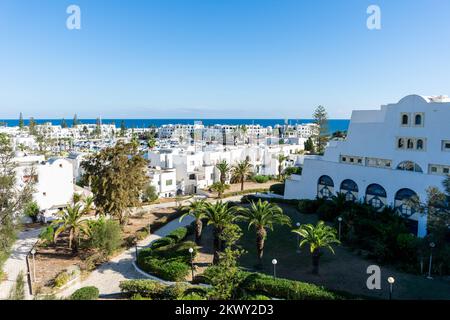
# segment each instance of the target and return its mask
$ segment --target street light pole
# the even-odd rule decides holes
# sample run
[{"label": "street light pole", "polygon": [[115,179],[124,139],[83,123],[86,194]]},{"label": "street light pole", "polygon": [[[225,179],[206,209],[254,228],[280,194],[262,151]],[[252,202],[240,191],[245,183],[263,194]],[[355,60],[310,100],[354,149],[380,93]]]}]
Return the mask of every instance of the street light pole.
[{"label": "street light pole", "polygon": [[431,242],[430,245],[430,250],[429,267],[427,279],[433,280],[431,279],[433,279],[431,275],[432,269],[432,260],[433,248],[435,247],[435,243],[433,242]]},{"label": "street light pole", "polygon": [[273,268],[273,277],[276,278],[276,270],[277,260],[275,259],[272,260]]},{"label": "street light pole", "polygon": [[393,287],[394,281],[395,283],[395,278],[391,277],[390,276],[387,280],[390,286],[389,291],[389,300],[392,300]]},{"label": "street light pole", "polygon": [[342,217],[338,217],[338,238],[340,242],[341,239],[341,229]]},{"label": "street light pole", "polygon": [[[299,242],[300,244],[300,236],[297,232],[297,237],[296,235],[297,240],[296,247],[296,251],[297,253],[301,253],[300,247]],[[300,224],[301,226],[300,222],[297,222],[296,224],[297,228],[300,228]]]},{"label": "street light pole", "polygon": [[33,260],[33,282],[36,282],[36,268],[35,257],[36,251],[34,247],[31,251],[32,256]]},{"label": "street light pole", "polygon": [[189,248],[189,250],[188,250],[190,254],[191,269],[192,275],[192,283],[194,280],[194,271],[193,256],[193,250],[194,252],[193,248]]}]

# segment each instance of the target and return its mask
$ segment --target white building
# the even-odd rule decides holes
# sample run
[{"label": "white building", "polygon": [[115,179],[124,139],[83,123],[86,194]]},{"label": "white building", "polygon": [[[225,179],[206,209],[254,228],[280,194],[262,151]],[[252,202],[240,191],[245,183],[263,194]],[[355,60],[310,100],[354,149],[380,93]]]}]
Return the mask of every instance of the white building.
[{"label": "white building", "polygon": [[33,199],[36,202],[46,218],[50,218],[57,210],[66,207],[72,199],[74,191],[73,178],[73,171],[72,164],[65,159],[57,158],[53,158],[46,161],[44,156],[23,156],[20,152],[13,161],[17,164],[16,173],[16,180],[19,188],[24,186],[28,181],[35,181]]},{"label": "white building", "polygon": [[345,193],[348,199],[364,201],[378,208],[389,205],[397,209],[400,214],[410,219],[419,236],[426,235],[426,216],[415,211],[409,206],[407,200],[416,195],[422,201],[426,201],[426,188],[434,186],[442,189],[442,182],[450,171],[450,98],[443,96],[434,97],[410,95],[393,104],[383,105],[380,110],[353,111],[347,137],[345,141],[331,141],[327,147],[324,156],[305,157],[302,176],[294,176],[286,182],[285,199],[299,199],[328,198],[340,191]]}]

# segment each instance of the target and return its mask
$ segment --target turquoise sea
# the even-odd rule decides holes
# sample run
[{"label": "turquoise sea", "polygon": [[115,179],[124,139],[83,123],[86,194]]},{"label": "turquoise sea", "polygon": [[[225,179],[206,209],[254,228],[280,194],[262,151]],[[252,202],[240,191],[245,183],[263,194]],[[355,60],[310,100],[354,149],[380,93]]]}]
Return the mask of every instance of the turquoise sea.
[{"label": "turquoise sea", "polygon": [[[204,125],[226,124],[231,125],[243,125],[258,124],[262,126],[273,126],[277,124],[283,125],[286,121],[291,125],[299,123],[310,123],[314,121],[311,119],[291,119],[287,120],[283,119],[102,119],[102,124],[109,124],[113,123],[120,127],[122,120],[128,128],[144,128],[152,126],[158,127],[164,124],[194,124],[195,121],[202,121]],[[328,123],[328,128],[330,133],[337,131],[347,131],[349,124],[349,120],[339,119],[330,119]],[[34,119],[38,124],[50,122],[54,125],[60,124],[62,120],[60,119]],[[18,119],[10,120],[0,120],[4,124],[8,126],[18,126]],[[96,119],[79,119],[79,124],[96,124]],[[66,123],[70,126],[72,123],[72,119],[66,119]],[[24,119],[25,124],[27,124],[28,120]]]}]

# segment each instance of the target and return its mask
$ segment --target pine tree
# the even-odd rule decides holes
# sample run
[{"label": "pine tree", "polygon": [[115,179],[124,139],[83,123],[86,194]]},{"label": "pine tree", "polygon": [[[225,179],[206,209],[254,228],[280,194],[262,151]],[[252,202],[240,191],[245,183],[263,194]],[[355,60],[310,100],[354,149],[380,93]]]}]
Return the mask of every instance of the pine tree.
[{"label": "pine tree", "polygon": [[315,124],[317,124],[319,128],[319,132],[315,136],[317,151],[320,155],[324,152],[325,146],[328,140],[328,116],[326,111],[324,107],[320,105],[316,108],[316,109],[313,115],[314,120]]},{"label": "pine tree", "polygon": [[19,118],[19,122],[18,124],[21,131],[24,127],[24,122],[22,112],[20,112]]},{"label": "pine tree", "polygon": [[61,122],[61,127],[63,128],[67,128],[68,126],[64,118],[63,118]]},{"label": "pine tree", "polygon": [[125,122],[124,120],[121,121],[120,130],[120,136],[123,136],[121,137],[125,136],[126,131],[126,127]]},{"label": "pine tree", "polygon": [[29,132],[31,135],[35,135],[37,134],[36,127],[36,123],[33,117],[31,117],[29,121]]},{"label": "pine tree", "polygon": [[77,114],[75,114],[73,118],[72,126],[75,128],[75,126],[76,128],[79,122],[78,121]]}]

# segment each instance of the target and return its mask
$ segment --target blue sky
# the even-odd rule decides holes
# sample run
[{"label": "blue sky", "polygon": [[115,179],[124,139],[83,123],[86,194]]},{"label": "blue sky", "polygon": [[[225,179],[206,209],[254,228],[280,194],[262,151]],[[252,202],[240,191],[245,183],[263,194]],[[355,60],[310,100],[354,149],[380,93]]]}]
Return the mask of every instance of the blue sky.
[{"label": "blue sky", "polygon": [[[445,0],[389,1],[344,0],[340,1],[322,0],[128,0],[0,0],[0,118],[17,118],[20,111],[25,117],[46,118],[70,118],[76,112],[80,118],[124,118],[309,118],[317,104],[325,105],[331,118],[349,118],[353,109],[378,108],[380,104],[395,102],[407,94],[450,94],[450,2]],[[366,9],[371,3],[381,6],[382,30],[366,29]],[[81,31],[66,29],[67,8],[71,3],[81,7]]]}]

